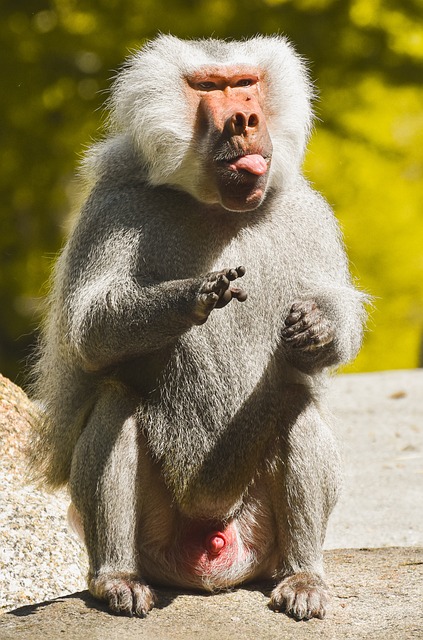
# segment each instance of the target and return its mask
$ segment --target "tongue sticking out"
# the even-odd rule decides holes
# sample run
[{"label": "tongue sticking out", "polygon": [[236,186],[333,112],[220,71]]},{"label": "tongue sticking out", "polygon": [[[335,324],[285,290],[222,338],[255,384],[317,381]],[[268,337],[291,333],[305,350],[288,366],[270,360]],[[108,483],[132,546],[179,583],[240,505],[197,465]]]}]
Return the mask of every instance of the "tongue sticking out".
[{"label": "tongue sticking out", "polygon": [[257,154],[252,154],[244,156],[238,158],[233,162],[229,164],[229,168],[235,171],[243,170],[255,175],[259,176],[265,174],[268,168],[267,163],[261,155]]}]

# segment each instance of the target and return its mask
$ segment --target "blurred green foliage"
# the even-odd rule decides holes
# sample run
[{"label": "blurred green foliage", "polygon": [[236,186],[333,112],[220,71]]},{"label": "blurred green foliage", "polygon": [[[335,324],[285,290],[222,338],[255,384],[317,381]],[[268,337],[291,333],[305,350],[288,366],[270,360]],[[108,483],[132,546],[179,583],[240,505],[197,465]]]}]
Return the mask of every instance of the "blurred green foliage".
[{"label": "blurred green foliage", "polygon": [[3,0],[0,9],[0,50],[2,74],[0,204],[0,371],[23,383],[24,363],[33,344],[52,263],[62,243],[76,185],[73,178],[81,153],[101,133],[104,123],[101,108],[110,79],[128,53],[161,30],[186,38],[208,36],[238,38],[259,33],[284,33],[294,42],[299,52],[311,61],[310,67],[321,97],[315,108],[319,119],[305,164],[306,175],[334,206],[343,227],[353,270],[362,287],[376,297],[363,350],[349,371],[417,367],[423,323],[423,29],[421,0],[156,0],[93,0],[89,3],[76,0]]}]

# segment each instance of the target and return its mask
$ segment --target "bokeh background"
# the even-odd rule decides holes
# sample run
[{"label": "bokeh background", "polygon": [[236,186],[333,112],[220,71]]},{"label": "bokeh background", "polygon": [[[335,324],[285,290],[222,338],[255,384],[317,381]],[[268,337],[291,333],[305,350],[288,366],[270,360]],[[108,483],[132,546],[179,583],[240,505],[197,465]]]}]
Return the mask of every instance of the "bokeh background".
[{"label": "bokeh background", "polygon": [[316,109],[318,119],[305,164],[306,175],[334,207],[342,225],[354,274],[361,286],[375,298],[363,349],[348,371],[365,371],[415,367],[422,364],[423,294],[423,0],[91,0],[2,0],[0,7],[1,98],[0,107],[0,372],[24,385],[26,363],[35,342],[51,267],[64,239],[73,200],[79,195],[74,175],[85,148],[104,131],[105,117],[102,108],[112,76],[129,52],[160,31],[187,38],[206,37],[240,38],[258,33],[287,35],[307,59],[320,96]]}]

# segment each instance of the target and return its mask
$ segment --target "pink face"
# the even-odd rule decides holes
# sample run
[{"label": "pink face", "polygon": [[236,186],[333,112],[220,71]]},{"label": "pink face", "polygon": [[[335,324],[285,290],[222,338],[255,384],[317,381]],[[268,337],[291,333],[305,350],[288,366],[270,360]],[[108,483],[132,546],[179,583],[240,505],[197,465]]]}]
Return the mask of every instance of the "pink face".
[{"label": "pink face", "polygon": [[265,90],[264,82],[256,68],[245,65],[239,66],[206,67],[187,77],[189,104],[196,112],[196,135],[199,148],[206,150],[204,160],[207,176],[207,188],[215,190],[217,199],[226,209],[237,211],[245,211],[252,210],[259,206],[264,199],[272,153],[272,145],[262,107]]}]

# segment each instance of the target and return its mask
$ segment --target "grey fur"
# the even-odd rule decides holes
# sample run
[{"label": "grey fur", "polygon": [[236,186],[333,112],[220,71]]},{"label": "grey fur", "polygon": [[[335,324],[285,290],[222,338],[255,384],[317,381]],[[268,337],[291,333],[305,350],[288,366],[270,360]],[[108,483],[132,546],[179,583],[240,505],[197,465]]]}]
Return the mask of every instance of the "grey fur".
[{"label": "grey fur", "polygon": [[[275,160],[265,201],[255,211],[231,212],[216,204],[204,204],[194,188],[188,188],[189,166],[178,154],[193,159],[192,134],[178,86],[184,68],[194,68],[196,59],[208,61],[216,48],[203,41],[187,43],[163,35],[134,57],[118,80],[112,100],[116,132],[92,151],[87,162],[94,184],[57,265],[37,371],[36,396],[45,408],[45,418],[34,437],[33,460],[39,476],[51,488],[70,482],[72,499],[82,518],[90,561],[90,589],[114,608],[144,616],[155,600],[146,586],[136,587],[138,575],[160,582],[213,589],[256,577],[274,576],[284,580],[273,595],[272,605],[299,617],[324,616],[325,590],[313,584],[322,575],[321,554],[327,519],[337,497],[339,472],[337,452],[322,407],[321,393],[331,368],[352,359],[361,345],[364,296],[353,286],[338,226],[328,204],[302,177],[299,168],[310,125],[310,85],[304,68],[285,39],[274,37],[220,45],[216,62],[235,61],[238,56],[280,61],[267,69],[272,89],[269,128],[274,148],[290,146],[292,163]],[[238,536],[262,542],[255,556],[248,552],[222,576],[183,576],[171,547],[185,519],[233,522]],[[144,56],[159,60],[148,69],[161,87],[163,66],[173,80],[179,133],[172,132],[169,118],[164,144],[184,131],[163,162],[167,167],[163,181],[159,173],[164,147],[149,136],[144,150],[139,111],[134,111],[134,76],[142,87]],[[239,284],[248,292],[248,301],[213,310],[203,325],[196,321],[200,293],[209,273],[243,264],[247,270]],[[295,349],[283,333],[293,302],[314,300],[329,332],[328,344]],[[282,104],[292,99],[302,105],[291,117],[288,133],[274,109],[277,98]],[[298,582],[285,582],[302,573],[312,576],[308,608],[298,596]],[[160,115],[164,108],[152,89],[136,108]],[[175,165],[176,179],[168,172]]]}]

